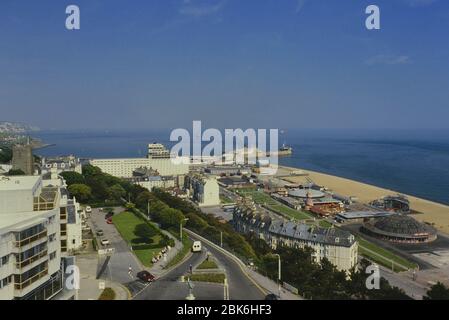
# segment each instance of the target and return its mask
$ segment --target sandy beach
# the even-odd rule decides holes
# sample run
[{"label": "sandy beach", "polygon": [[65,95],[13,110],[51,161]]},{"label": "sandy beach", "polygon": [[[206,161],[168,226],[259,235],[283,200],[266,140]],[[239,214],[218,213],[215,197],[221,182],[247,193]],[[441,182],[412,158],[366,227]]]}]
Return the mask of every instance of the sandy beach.
[{"label": "sandy beach", "polygon": [[[306,176],[294,176],[286,177],[291,172],[301,170],[316,184],[327,187],[334,192],[341,195],[357,197],[359,202],[367,203],[373,200],[378,199],[384,196],[398,194],[399,192],[382,188],[367,184],[339,177],[307,170],[282,166],[279,168],[278,175],[282,175],[283,180],[293,183],[307,183]],[[413,215],[417,220],[433,224],[439,230],[445,233],[449,233],[449,206],[408,195],[405,195],[410,199],[411,209],[423,213]]]}]

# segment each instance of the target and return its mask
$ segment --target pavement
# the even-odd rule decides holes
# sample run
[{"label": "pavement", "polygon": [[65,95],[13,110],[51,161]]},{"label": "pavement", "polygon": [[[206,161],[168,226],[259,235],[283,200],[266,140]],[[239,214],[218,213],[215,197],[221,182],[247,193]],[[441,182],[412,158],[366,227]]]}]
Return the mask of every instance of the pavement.
[{"label": "pavement", "polygon": [[386,279],[391,285],[403,289],[406,294],[410,297],[416,300],[422,300],[428,290],[428,287],[418,282],[413,280],[413,276],[411,272],[404,272],[396,273],[385,267],[379,266],[380,271],[380,275]]},{"label": "pavement", "polygon": [[129,291],[122,285],[118,283],[96,278],[97,274],[98,262],[98,255],[94,253],[80,256],[77,256],[77,265],[80,269],[80,288],[78,291],[78,300],[97,300],[100,295],[102,291],[100,288],[100,283],[104,283],[105,288],[108,287],[113,289],[116,294],[116,300],[128,300],[130,297]]}]

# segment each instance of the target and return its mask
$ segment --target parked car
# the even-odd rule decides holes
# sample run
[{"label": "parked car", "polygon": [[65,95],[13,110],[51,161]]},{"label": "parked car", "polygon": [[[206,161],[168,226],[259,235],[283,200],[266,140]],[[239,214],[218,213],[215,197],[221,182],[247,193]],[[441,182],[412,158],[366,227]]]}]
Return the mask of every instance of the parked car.
[{"label": "parked car", "polygon": [[102,245],[105,246],[110,244],[109,240],[107,239],[102,239],[101,242]]},{"label": "parked car", "polygon": [[90,206],[86,206],[85,210],[87,214],[88,213],[91,213],[92,212],[92,208]]},{"label": "parked car", "polygon": [[107,219],[106,222],[108,224],[113,224],[112,217],[111,217]]},{"label": "parked car", "polygon": [[113,217],[114,213],[115,212],[112,211],[108,212],[105,216],[105,218],[106,220]]},{"label": "parked car", "polygon": [[153,276],[150,272],[143,270],[145,271],[139,271],[141,272],[137,273],[137,277],[141,280],[145,282],[149,282],[150,283],[155,281],[156,280],[154,274]]},{"label": "parked car", "polygon": [[98,231],[97,229],[96,235],[101,237],[101,236],[105,235],[104,234],[103,230],[99,229]]},{"label": "parked car", "polygon": [[275,294],[268,294],[265,298],[265,300],[279,300],[277,295]]}]

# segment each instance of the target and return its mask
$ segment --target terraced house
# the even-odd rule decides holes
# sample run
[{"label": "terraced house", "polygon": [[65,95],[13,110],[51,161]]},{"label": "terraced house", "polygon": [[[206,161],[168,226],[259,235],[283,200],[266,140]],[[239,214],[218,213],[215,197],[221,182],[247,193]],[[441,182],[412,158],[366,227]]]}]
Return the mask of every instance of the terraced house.
[{"label": "terraced house", "polygon": [[313,258],[318,264],[322,259],[326,258],[340,270],[348,271],[357,264],[358,250],[358,245],[353,235],[349,232],[334,228],[323,228],[303,223],[298,223],[285,220],[281,218],[276,218],[260,212],[255,206],[245,205],[240,205],[234,210],[233,217],[233,224],[235,229],[241,233],[255,233],[259,238],[264,240],[274,249],[278,246],[286,246],[296,248],[311,247],[314,251]]}]

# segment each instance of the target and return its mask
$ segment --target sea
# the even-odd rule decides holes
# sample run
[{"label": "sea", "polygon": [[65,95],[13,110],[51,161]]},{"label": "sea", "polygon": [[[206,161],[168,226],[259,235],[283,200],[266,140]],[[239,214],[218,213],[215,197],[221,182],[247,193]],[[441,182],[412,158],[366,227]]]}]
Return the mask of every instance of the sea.
[{"label": "sea", "polygon": [[[437,202],[449,204],[449,130],[345,130],[341,129],[327,130],[285,129],[280,132],[279,145],[285,144],[293,147],[293,155],[285,157],[281,157],[279,161],[281,165],[301,168],[351,179]],[[36,150],[36,154],[43,156],[52,156],[73,154],[81,158],[103,158],[142,157],[146,155],[148,143],[159,142],[170,146],[176,143],[170,141],[170,130],[113,130],[111,131],[40,131],[34,135],[50,146]]]}]

